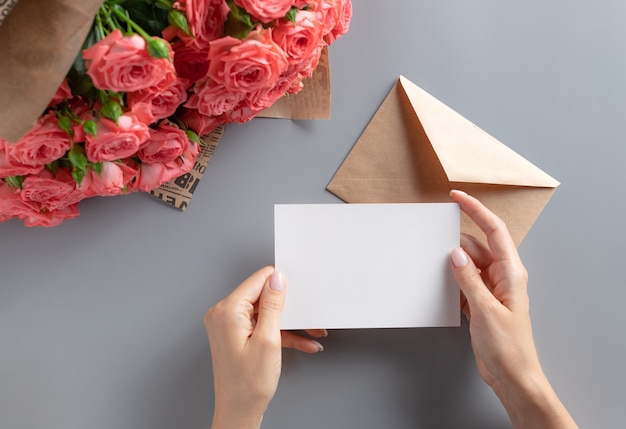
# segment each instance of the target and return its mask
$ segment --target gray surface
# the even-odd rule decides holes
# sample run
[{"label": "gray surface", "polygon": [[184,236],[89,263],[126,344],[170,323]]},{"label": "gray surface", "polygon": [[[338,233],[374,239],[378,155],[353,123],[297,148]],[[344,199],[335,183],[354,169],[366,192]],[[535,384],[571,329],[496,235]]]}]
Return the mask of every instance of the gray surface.
[{"label": "gray surface", "polygon": [[[324,188],[398,76],[403,74],[564,183],[519,249],[530,273],[531,304],[536,340],[543,365],[557,392],[582,427],[617,428],[626,424],[625,326],[624,231],[624,191],[626,63],[626,7],[623,1],[512,2],[506,1],[387,2],[355,1],[351,32],[330,49],[333,91],[332,120],[324,122],[295,122],[264,119],[229,128],[187,212],[180,213],[143,194],[81,202],[81,216],[54,229],[27,229],[13,221],[0,225],[0,427],[4,429],[208,428],[212,414],[212,379],[208,347],[202,322],[203,313],[255,269],[273,261],[272,204],[280,202],[338,202]],[[282,382],[265,419],[265,428],[508,428],[506,414],[476,373],[465,326],[453,329],[337,331],[324,341],[327,350],[315,357],[286,352]]]}]

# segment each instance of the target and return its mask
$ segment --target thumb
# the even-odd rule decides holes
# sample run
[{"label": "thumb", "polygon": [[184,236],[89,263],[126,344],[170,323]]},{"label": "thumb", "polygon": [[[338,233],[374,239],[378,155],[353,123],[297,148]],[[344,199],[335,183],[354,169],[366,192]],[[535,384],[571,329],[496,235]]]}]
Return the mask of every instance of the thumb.
[{"label": "thumb", "polygon": [[487,301],[491,299],[495,299],[483,281],[479,271],[470,257],[460,246],[451,251],[451,258],[453,273],[457,283],[467,300],[470,307],[470,311],[481,302]]},{"label": "thumb", "polygon": [[255,335],[259,335],[264,338],[269,338],[273,335],[280,335],[280,318],[285,299],[285,281],[283,272],[275,271],[265,284],[259,302],[257,322],[255,329]]}]

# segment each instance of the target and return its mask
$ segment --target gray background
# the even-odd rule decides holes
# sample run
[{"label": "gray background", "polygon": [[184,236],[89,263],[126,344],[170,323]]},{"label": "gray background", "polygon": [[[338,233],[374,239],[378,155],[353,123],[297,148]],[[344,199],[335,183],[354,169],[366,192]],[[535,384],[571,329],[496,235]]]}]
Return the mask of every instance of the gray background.
[{"label": "gray background", "polygon": [[[582,427],[617,428],[626,424],[626,374],[624,259],[625,160],[626,4],[622,1],[401,1],[381,2],[356,0],[350,33],[330,48],[333,94],[331,121],[305,122],[262,119],[229,127],[188,210],[183,214],[144,194],[93,199],[81,203],[81,216],[54,229],[26,229],[14,220],[0,225],[0,427],[4,429],[208,428],[211,422],[213,394],[209,350],[202,321],[203,313],[258,267],[273,261],[273,203],[338,203],[324,188],[397,78],[402,73],[563,183],[519,250],[530,274],[531,308],[537,345],[543,365],[559,396]],[[265,428],[508,428],[509,422],[497,399],[478,378],[465,323],[461,328],[336,331],[324,340],[325,352],[311,357],[286,350],[282,380],[264,421]]]}]

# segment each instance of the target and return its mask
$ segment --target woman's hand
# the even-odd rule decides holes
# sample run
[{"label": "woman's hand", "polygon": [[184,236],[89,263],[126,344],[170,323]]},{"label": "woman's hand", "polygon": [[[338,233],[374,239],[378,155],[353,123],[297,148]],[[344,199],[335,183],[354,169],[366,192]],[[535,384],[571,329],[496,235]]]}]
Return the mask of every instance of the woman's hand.
[{"label": "woman's hand", "polygon": [[471,341],[480,375],[499,397],[512,420],[514,427],[553,428],[573,428],[577,426],[558,399],[541,368],[533,339],[527,290],[528,275],[520,259],[516,248],[504,222],[474,198],[460,191],[452,191],[451,196],[486,235],[488,246],[469,236],[461,236],[461,247],[453,250],[451,256],[454,275],[462,292],[463,311],[470,323]]},{"label": "woman's hand", "polygon": [[[206,312],[204,320],[210,342],[213,365],[215,396],[215,409],[213,428],[232,428],[243,429],[260,427],[262,417],[277,388],[281,370],[281,346],[289,347],[310,353],[314,353],[322,350],[321,345],[314,340],[302,337],[290,332],[280,332],[280,318],[285,298],[285,281],[282,274],[269,265],[254,273],[227,297]],[[306,331],[313,336],[326,336],[326,330]]]}]

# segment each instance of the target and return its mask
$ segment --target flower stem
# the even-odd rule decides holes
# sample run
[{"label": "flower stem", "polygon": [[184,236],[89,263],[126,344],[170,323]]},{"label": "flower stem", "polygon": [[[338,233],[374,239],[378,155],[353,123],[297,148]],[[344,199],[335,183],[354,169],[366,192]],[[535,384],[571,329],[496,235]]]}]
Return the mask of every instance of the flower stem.
[{"label": "flower stem", "polygon": [[102,19],[99,12],[96,16],[96,25],[98,33],[98,40],[100,40],[106,37],[107,33],[102,22]]},{"label": "flower stem", "polygon": [[133,29],[147,41],[153,40],[151,36],[137,24],[124,13],[119,5],[113,5],[110,10],[118,18],[122,20],[132,27]]}]

